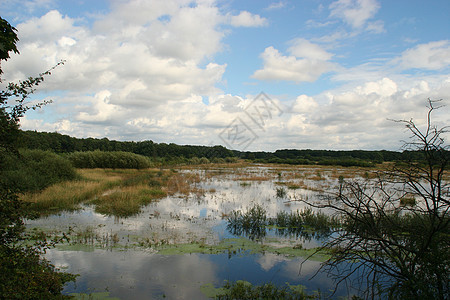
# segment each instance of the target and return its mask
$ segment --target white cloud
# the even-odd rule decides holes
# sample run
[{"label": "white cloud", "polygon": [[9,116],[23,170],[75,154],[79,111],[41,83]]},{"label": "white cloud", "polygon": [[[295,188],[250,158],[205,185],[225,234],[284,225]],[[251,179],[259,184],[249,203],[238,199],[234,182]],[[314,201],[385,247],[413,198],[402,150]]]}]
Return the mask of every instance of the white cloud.
[{"label": "white cloud", "polygon": [[300,95],[295,100],[291,110],[292,113],[301,113],[303,114],[311,112],[318,108],[318,103],[313,99],[315,98],[305,95]]},{"label": "white cloud", "polygon": [[398,64],[404,69],[415,69],[413,68],[432,70],[438,70],[448,68],[450,64],[450,40],[444,40],[438,41],[430,42],[426,44],[420,44],[414,47],[403,52],[400,58],[393,61]]},{"label": "white cloud", "polygon": [[[19,47],[21,54],[16,56],[5,64],[5,70],[14,70],[6,73],[9,77],[5,80],[15,80],[40,73],[55,64],[62,59],[66,60],[66,64],[54,71],[54,76],[50,76],[41,87],[41,90],[64,89],[68,91],[95,93],[105,89],[111,92],[110,102],[114,104],[126,106],[131,104],[148,105],[160,105],[166,100],[184,99],[192,94],[213,95],[221,92],[215,86],[221,79],[226,67],[211,62],[200,66],[209,56],[221,50],[220,41],[224,34],[216,29],[218,12],[216,8],[199,5],[195,7],[178,7],[177,11],[168,10],[172,15],[170,22],[166,23],[158,21],[148,24],[126,24],[118,30],[105,29],[101,31],[102,23],[109,23],[114,13],[97,22],[93,30],[75,25],[73,20],[66,16],[62,16],[58,11],[51,11],[40,18],[35,18],[18,25],[20,41]],[[131,92],[123,93],[136,81],[142,82],[139,88]]]},{"label": "white cloud", "polygon": [[271,46],[265,49],[261,56],[264,65],[263,69],[255,71],[252,77],[261,80],[281,80],[297,82],[313,82],[319,78],[323,73],[331,71],[334,67],[329,61],[333,55],[323,49],[318,45],[303,39],[297,39],[291,42],[292,46],[287,50],[291,55],[287,56],[283,55],[276,49]]},{"label": "white cloud", "polygon": [[125,112],[118,106],[110,103],[110,99],[111,93],[105,90],[97,93],[90,104],[87,108],[90,112],[82,111],[77,114],[76,120],[89,123],[110,123],[121,119]]},{"label": "white cloud", "polygon": [[257,27],[266,26],[268,23],[267,19],[259,16],[260,15],[254,15],[247,11],[241,11],[239,15],[233,16],[230,17],[230,23],[232,26],[239,27]]},{"label": "white cloud", "polygon": [[[53,122],[43,122],[26,118],[22,122],[23,128],[56,131],[77,136],[107,137],[111,139],[130,140],[151,139],[158,142],[172,142],[180,144],[224,144],[218,137],[236,117],[243,119],[257,135],[257,139],[246,149],[237,150],[265,150],[272,151],[282,148],[342,149],[376,149],[399,150],[402,145],[400,141],[408,138],[408,134],[402,125],[387,119],[414,119],[420,127],[424,127],[426,114],[426,100],[429,96],[433,99],[444,98],[444,104],[448,104],[446,97],[450,91],[450,77],[434,78],[416,80],[387,77],[365,82],[352,88],[329,90],[315,96],[299,95],[292,103],[291,109],[284,107],[282,114],[274,114],[266,121],[263,130],[246,118],[244,110],[253,99],[254,94],[244,98],[231,95],[219,95],[210,97],[210,105],[205,105],[200,96],[192,96],[178,101],[166,101],[164,105],[116,111],[116,106],[107,101],[108,92],[100,93],[93,97],[82,99],[77,112],[82,111],[81,118],[60,119]],[[449,104],[436,112],[436,116],[433,120],[440,126],[450,123]],[[44,110],[52,108],[61,111],[61,102],[57,101]],[[274,96],[269,95],[277,104],[281,105]]]},{"label": "white cloud", "polygon": [[384,23],[383,21],[379,20],[378,20],[374,22],[368,22],[367,27],[367,31],[370,31],[377,34],[385,32]]},{"label": "white cloud", "polygon": [[325,50],[317,44],[312,43],[305,39],[300,38],[290,41],[292,45],[288,50],[289,53],[297,57],[302,58],[319,61],[326,61],[331,59],[333,55]]},{"label": "white cloud", "polygon": [[280,9],[286,7],[286,2],[282,1],[278,1],[280,2],[274,2],[269,5],[266,9],[267,10],[275,10]]},{"label": "white cloud", "polygon": [[[227,66],[216,62],[213,58],[222,51],[224,38],[231,26],[260,26],[268,24],[266,19],[246,11],[232,15],[218,8],[213,1],[178,1],[173,0],[149,1],[118,1],[112,1],[112,11],[102,16],[90,27],[54,10],[18,25],[20,41],[19,46],[20,53],[2,65],[6,76],[5,81],[25,78],[42,72],[64,58],[67,63],[56,69],[39,88],[47,96],[53,92],[57,100],[39,113],[33,112],[21,121],[23,128],[59,132],[80,137],[107,137],[111,139],[134,140],[152,139],[157,142],[172,142],[182,144],[199,144],[222,143],[218,136],[233,120],[245,116],[244,110],[256,95],[236,96],[220,89]],[[335,63],[340,57],[332,53],[330,44],[353,36],[341,29],[330,36],[308,40],[299,38],[290,41],[285,52],[278,50],[276,46],[266,47],[261,56],[263,67],[253,73],[253,78],[261,80],[288,81],[296,83],[314,82],[327,72],[336,72],[332,84],[345,79],[345,85],[309,96],[300,91],[284,102],[283,114],[275,115],[265,123],[264,130],[254,127],[258,137],[249,150],[274,150],[282,148],[347,149],[399,149],[399,140],[406,139],[405,132],[387,119],[414,119],[423,124],[427,97],[446,99],[450,93],[450,80],[447,74],[423,76],[419,79],[397,72],[415,68],[429,70],[446,70],[450,62],[450,42],[446,40],[421,44],[403,52],[398,58],[357,65],[344,69]],[[332,17],[342,19],[355,29],[382,32],[384,23],[373,19],[378,7],[374,1],[360,1],[340,0],[331,5]],[[445,107],[439,114],[441,124],[448,124],[450,115]],[[203,104],[204,97],[209,100],[209,105]],[[270,97],[277,101],[275,94]]]},{"label": "white cloud", "polygon": [[[351,26],[355,29],[362,29],[366,24],[369,19],[373,18],[376,13],[379,9],[379,5],[376,0],[337,0],[329,5],[330,13],[330,17],[336,17],[343,20],[343,21]],[[378,31],[382,30],[381,29],[382,24],[379,20],[377,24]],[[373,30],[373,23],[371,26]]]}]

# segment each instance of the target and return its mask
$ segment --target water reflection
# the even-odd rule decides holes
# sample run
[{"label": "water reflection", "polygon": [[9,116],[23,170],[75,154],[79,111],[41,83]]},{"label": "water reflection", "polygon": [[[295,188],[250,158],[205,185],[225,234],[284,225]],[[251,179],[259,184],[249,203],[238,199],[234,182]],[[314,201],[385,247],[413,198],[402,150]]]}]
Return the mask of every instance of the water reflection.
[{"label": "water reflection", "polygon": [[[197,183],[198,187],[206,192],[200,196],[195,194],[170,196],[152,203],[141,209],[141,213],[135,216],[124,218],[103,215],[95,212],[94,207],[85,205],[82,210],[76,212],[64,213],[35,220],[26,221],[29,227],[39,227],[50,231],[55,230],[67,230],[71,228],[77,232],[92,228],[99,237],[117,234],[119,242],[123,246],[133,242],[128,236],[138,236],[144,239],[153,238],[156,234],[158,238],[177,243],[188,243],[197,238],[206,238],[206,243],[217,243],[220,239],[219,233],[212,230],[222,224],[227,215],[236,210],[244,211],[255,205],[260,205],[264,207],[268,217],[274,217],[280,211],[290,212],[305,208],[305,204],[289,200],[300,197],[308,197],[312,200],[318,193],[307,189],[288,190],[287,198],[276,198],[275,185],[276,176],[269,180],[255,181],[246,181],[249,185],[242,185],[243,181],[237,180],[243,176],[244,171],[220,172],[216,170],[198,171],[202,177],[201,182]],[[270,172],[270,168],[250,168],[244,174],[263,178]]]},{"label": "water reflection", "polygon": [[[155,254],[151,254],[141,251],[108,252],[103,250],[96,250],[92,252],[70,251],[58,251],[52,250],[46,256],[57,266],[63,266],[67,271],[80,274],[76,283],[68,285],[64,290],[66,294],[83,292],[88,293],[103,292],[108,291],[111,296],[123,299],[156,299],[165,297],[169,299],[208,299],[200,290],[202,285],[211,283],[217,287],[222,285],[225,280],[244,280],[257,284],[263,284],[269,282],[282,286],[287,282],[293,285],[301,284],[308,287],[307,291],[311,293],[316,290],[327,291],[334,288],[333,282],[325,276],[320,274],[313,281],[309,280],[320,266],[320,262],[310,261],[305,262],[299,274],[300,268],[303,258],[290,259],[274,254],[237,256],[196,254],[167,256]],[[336,295],[346,295],[346,290],[339,290]]]},{"label": "water reflection", "polygon": [[[309,179],[302,179],[305,185],[300,189],[296,171],[284,171],[280,172],[268,167],[255,167],[235,170],[218,169],[182,171],[198,174],[202,180],[196,184],[201,193],[194,193],[187,195],[175,194],[143,207],[140,214],[126,218],[107,216],[96,213],[93,206],[85,206],[80,211],[50,216],[36,220],[27,221],[27,227],[36,227],[49,231],[65,231],[70,228],[81,237],[88,232],[92,234],[92,252],[50,250],[47,255],[54,264],[81,275],[75,283],[68,286],[64,292],[100,292],[109,291],[111,295],[125,299],[145,299],[165,296],[170,299],[204,299],[199,289],[203,284],[212,283],[219,287],[225,280],[247,280],[255,284],[270,282],[282,285],[286,283],[307,285],[310,292],[317,289],[326,290],[333,288],[332,282],[324,275],[319,275],[312,281],[307,280],[318,268],[320,263],[312,261],[305,263],[299,275],[299,269],[303,258],[290,259],[276,254],[236,255],[221,254],[215,255],[198,254],[166,256],[155,254],[149,245],[164,241],[169,244],[188,243],[201,241],[207,244],[217,244],[223,239],[238,236],[248,236],[258,239],[265,237],[278,236],[277,246],[292,246],[301,242],[303,248],[317,247],[321,242],[320,232],[280,226],[271,228],[254,226],[250,233],[237,226],[230,226],[225,219],[234,211],[246,211],[257,204],[264,208],[266,218],[275,218],[280,211],[289,213],[304,209],[305,205],[295,199],[308,199],[314,202],[319,192],[313,189],[318,183]],[[277,182],[289,182],[298,185],[293,189],[287,189],[284,197],[276,197]],[[122,251],[108,251],[100,248],[105,238],[114,237],[114,243]],[[140,246],[143,241],[150,241],[138,250],[129,250]],[[324,181],[329,179],[326,175],[322,174]],[[330,179],[329,186],[335,179]],[[75,236],[73,243],[78,242]]]}]

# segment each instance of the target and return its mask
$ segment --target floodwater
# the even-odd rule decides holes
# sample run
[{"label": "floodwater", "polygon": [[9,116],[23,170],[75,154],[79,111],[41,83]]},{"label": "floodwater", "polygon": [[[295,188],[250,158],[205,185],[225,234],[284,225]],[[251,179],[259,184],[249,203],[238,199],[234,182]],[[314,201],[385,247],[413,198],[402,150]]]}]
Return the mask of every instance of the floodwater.
[{"label": "floodwater", "polygon": [[[71,231],[71,244],[48,250],[46,256],[55,266],[65,271],[80,275],[75,283],[68,284],[64,290],[64,294],[79,293],[101,293],[121,299],[209,299],[205,291],[208,286],[220,287],[226,281],[245,280],[254,284],[273,283],[280,286],[303,284],[309,293],[319,290],[325,294],[335,290],[333,281],[324,274],[319,273],[311,280],[321,263],[313,260],[305,261],[305,257],[293,257],[279,254],[275,251],[256,252],[244,247],[236,251],[221,251],[217,255],[186,251],[175,255],[164,254],[160,247],[166,245],[179,245],[200,244],[207,248],[231,238],[240,238],[228,231],[226,217],[233,210],[245,211],[256,204],[261,205],[267,212],[267,217],[273,217],[280,211],[290,212],[303,209],[307,205],[297,200],[319,201],[319,190],[325,187],[330,188],[336,184],[336,178],[321,169],[306,172],[294,168],[280,169],[264,166],[254,166],[243,169],[219,168],[180,170],[181,174],[198,178],[191,193],[169,196],[142,208],[141,213],[133,217],[121,218],[96,213],[93,206],[85,206],[79,211],[54,215],[27,222],[29,228],[35,227],[50,232]],[[271,230],[264,238],[254,243],[270,245],[273,249],[301,244],[303,249],[318,247],[323,241],[319,239],[287,236],[277,237],[276,232]],[[341,286],[334,296],[346,296],[349,292]],[[287,193],[281,197],[276,192],[281,186]],[[295,188],[288,189],[283,183],[298,184]]]}]

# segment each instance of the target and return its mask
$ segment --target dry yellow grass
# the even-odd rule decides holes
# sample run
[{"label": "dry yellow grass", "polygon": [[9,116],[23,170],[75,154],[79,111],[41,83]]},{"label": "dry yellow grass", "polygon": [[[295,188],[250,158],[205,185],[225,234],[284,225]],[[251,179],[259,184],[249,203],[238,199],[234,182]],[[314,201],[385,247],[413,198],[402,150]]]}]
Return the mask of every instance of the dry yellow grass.
[{"label": "dry yellow grass", "polygon": [[201,178],[199,174],[195,173],[177,173],[170,177],[167,182],[167,193],[170,195],[178,194],[189,195],[190,193],[194,193],[198,195],[204,193],[204,190],[197,187],[197,183],[201,182]]},{"label": "dry yellow grass", "polygon": [[[104,193],[113,189],[126,189],[125,194],[133,195],[132,190],[137,190],[133,193],[139,193],[138,191],[143,190],[145,194],[147,188],[152,191],[156,189],[150,189],[147,184],[144,190],[141,181],[148,180],[149,176],[146,177],[142,175],[157,174],[157,170],[121,170],[99,169],[77,169],[79,179],[60,183],[50,186],[42,191],[37,193],[28,193],[21,195],[21,200],[31,203],[35,210],[45,214],[60,211],[69,211],[78,209],[81,203],[88,203],[93,200],[101,198]],[[131,188],[121,186],[129,183],[130,178],[137,178],[136,183],[132,182]],[[160,196],[164,192],[159,191],[154,193]],[[127,199],[126,195],[123,199]],[[102,205],[103,202],[98,205]]]},{"label": "dry yellow grass", "polygon": [[250,175],[246,176],[240,177],[233,179],[236,181],[267,181],[273,179],[271,176],[253,175]]}]

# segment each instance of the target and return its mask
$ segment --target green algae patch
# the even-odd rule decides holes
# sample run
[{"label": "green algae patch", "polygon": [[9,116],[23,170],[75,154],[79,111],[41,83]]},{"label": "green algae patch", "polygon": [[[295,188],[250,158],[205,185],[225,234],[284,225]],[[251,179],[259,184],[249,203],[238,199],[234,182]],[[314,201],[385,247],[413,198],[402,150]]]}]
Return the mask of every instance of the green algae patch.
[{"label": "green algae patch", "polygon": [[220,250],[214,249],[214,246],[209,246],[199,243],[191,243],[187,244],[179,244],[167,245],[157,246],[156,249],[158,254],[165,255],[179,255],[195,253],[214,254],[220,253]]},{"label": "green algae patch", "polygon": [[311,260],[315,261],[324,262],[331,258],[331,255],[329,254],[324,250],[319,250],[318,252],[317,248],[305,249],[299,249],[295,247],[284,247],[280,248],[272,248],[275,250],[270,252],[273,252],[277,254],[284,255],[285,255],[289,257],[307,257]]},{"label": "green algae patch", "polygon": [[234,282],[225,281],[222,287],[216,288],[211,284],[206,284],[201,287],[201,290],[204,295],[210,298],[229,299],[287,299],[291,300],[296,299],[302,300],[309,299],[322,299],[317,295],[308,295],[305,291],[305,287],[301,285],[291,285],[287,283],[283,286],[276,286],[272,283],[268,283],[261,285],[252,285],[250,282],[242,280],[238,280]]},{"label": "green algae patch", "polygon": [[180,255],[196,253],[205,254],[216,254],[227,253],[231,255],[261,254],[268,253],[273,253],[290,257],[308,257],[312,260],[323,262],[330,258],[330,256],[325,250],[321,251],[317,251],[317,248],[307,249],[303,249],[300,247],[276,247],[267,245],[244,238],[231,238],[222,240],[218,245],[207,245],[203,243],[176,244],[170,245],[163,245],[155,247],[156,253],[163,255]]},{"label": "green algae patch", "polygon": [[96,247],[92,245],[82,244],[60,244],[56,246],[57,249],[61,251],[72,251],[89,252],[93,252],[96,248]]},{"label": "green algae patch", "polygon": [[200,292],[201,290],[202,294],[211,299],[215,299],[220,296],[223,296],[227,294],[227,289],[222,287],[216,288],[213,284],[209,283],[210,284],[205,284],[200,287]]},{"label": "green algae patch", "polygon": [[109,292],[99,292],[97,293],[92,293],[88,294],[82,293],[72,293],[69,295],[75,298],[73,299],[82,300],[119,300],[119,298],[115,297],[111,297],[109,296]]},{"label": "green algae patch", "polygon": [[219,254],[227,252],[231,254],[236,254],[244,252],[248,252],[249,254],[262,253],[268,249],[268,246],[256,243],[245,238],[232,238],[228,239],[225,239],[216,245],[209,245],[202,243],[195,243],[166,245],[162,245],[155,247],[158,254],[167,255],[178,255],[195,253],[208,254]]}]

